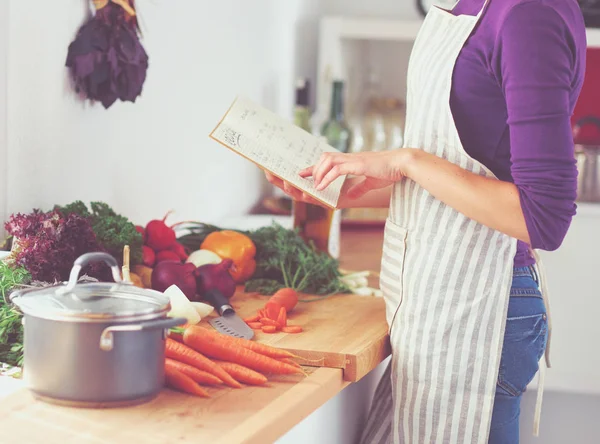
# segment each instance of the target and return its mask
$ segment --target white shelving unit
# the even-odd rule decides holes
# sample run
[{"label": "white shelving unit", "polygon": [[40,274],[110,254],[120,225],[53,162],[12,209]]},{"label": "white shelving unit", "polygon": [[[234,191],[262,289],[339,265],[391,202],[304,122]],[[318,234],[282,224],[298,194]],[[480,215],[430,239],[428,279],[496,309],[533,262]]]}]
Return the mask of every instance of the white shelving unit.
[{"label": "white shelving unit", "polygon": [[[383,45],[395,44],[402,49],[394,53],[395,60],[385,59],[386,63],[398,65],[396,71],[407,66],[410,50],[422,23],[422,20],[401,20],[329,16],[322,19],[320,27],[320,45],[319,52],[317,94],[317,114],[322,117],[326,114],[329,107],[329,98],[331,79],[336,78],[352,83],[352,75],[356,76],[357,57],[365,57],[370,58],[372,50]],[[600,48],[600,29],[587,29],[587,36],[588,48]],[[406,79],[398,78],[398,84]],[[397,89],[402,91],[403,85]]]}]

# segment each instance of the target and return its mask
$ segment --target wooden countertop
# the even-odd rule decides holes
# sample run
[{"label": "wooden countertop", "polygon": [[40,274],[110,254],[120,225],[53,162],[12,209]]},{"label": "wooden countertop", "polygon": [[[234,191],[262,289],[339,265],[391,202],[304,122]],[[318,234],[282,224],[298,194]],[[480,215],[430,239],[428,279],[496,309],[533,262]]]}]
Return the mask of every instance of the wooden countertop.
[{"label": "wooden countertop", "polygon": [[[96,444],[143,442],[150,444],[186,442],[209,442],[219,444],[233,444],[237,443],[258,444],[273,442],[343,389],[349,382],[345,382],[341,368],[308,367],[308,376],[300,376],[271,378],[267,387],[245,387],[239,390],[223,389],[211,389],[211,399],[198,398],[165,389],[155,400],[139,406],[120,409],[98,410],[61,407],[36,401],[26,389],[21,389],[5,398],[0,402],[0,427],[3,443]],[[343,230],[341,267],[354,270],[378,270],[383,239],[381,228],[362,229],[355,228]],[[378,356],[371,368],[386,356]],[[385,322],[382,310],[380,320]]]}]

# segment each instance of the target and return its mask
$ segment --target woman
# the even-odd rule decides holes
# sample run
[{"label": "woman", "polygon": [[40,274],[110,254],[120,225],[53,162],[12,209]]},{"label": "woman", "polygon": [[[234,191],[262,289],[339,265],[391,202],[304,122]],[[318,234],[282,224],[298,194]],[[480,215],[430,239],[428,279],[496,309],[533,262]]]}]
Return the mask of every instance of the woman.
[{"label": "woman", "polygon": [[[377,389],[362,443],[491,443],[514,444],[519,442],[519,407],[522,392],[535,375],[547,344],[548,320],[535,268],[533,249],[554,250],[560,246],[575,212],[576,176],[570,120],[583,81],[586,44],[584,23],[576,0],[461,0],[451,13],[434,7],[426,18],[414,46],[408,70],[406,149],[386,152],[324,155],[316,165],[301,172],[302,177],[313,177],[316,188],[323,191],[338,175],[349,175],[340,198],[340,207],[386,207],[391,201],[389,218],[386,224],[380,284],[384,294],[392,348],[392,361]],[[268,179],[297,200],[315,201],[270,175]]]}]

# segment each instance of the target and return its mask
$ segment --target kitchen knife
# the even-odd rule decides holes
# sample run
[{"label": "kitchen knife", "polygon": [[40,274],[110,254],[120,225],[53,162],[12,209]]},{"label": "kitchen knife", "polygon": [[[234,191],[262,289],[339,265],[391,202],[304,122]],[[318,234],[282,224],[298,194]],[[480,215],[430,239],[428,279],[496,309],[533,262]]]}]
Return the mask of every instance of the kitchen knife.
[{"label": "kitchen knife", "polygon": [[251,340],[254,336],[254,332],[236,313],[233,308],[229,303],[228,299],[224,297],[220,291],[216,290],[208,290],[203,296],[205,300],[215,307],[217,311],[221,316],[217,318],[213,318],[209,320],[210,325],[221,333],[231,336]]}]

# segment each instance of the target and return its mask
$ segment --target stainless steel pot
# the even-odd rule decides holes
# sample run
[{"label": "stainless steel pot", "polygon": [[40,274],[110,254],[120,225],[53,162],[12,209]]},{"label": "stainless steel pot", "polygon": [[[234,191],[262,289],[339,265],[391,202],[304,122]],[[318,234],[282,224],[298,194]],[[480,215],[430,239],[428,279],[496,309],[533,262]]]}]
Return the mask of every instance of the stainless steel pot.
[{"label": "stainless steel pot", "polygon": [[[577,200],[581,202],[600,202],[600,145],[595,145],[575,144],[575,154],[578,170],[578,196]],[[575,140],[580,131],[585,125],[592,124],[600,128],[600,119],[592,116],[588,116],[577,121],[573,128],[573,135]]]},{"label": "stainless steel pot", "polygon": [[[170,305],[168,298],[159,292],[138,288],[129,283],[121,281],[118,263],[112,256],[104,253],[89,253],[78,258],[74,263],[68,283],[39,289],[32,289],[13,293],[10,298],[24,314],[24,381],[36,397],[49,402],[80,407],[113,407],[140,403],[150,400],[159,393],[164,383],[165,343],[167,329],[186,322],[185,318],[167,318]],[[111,268],[115,283],[93,283],[77,284],[81,268],[93,261],[105,261]]]}]

